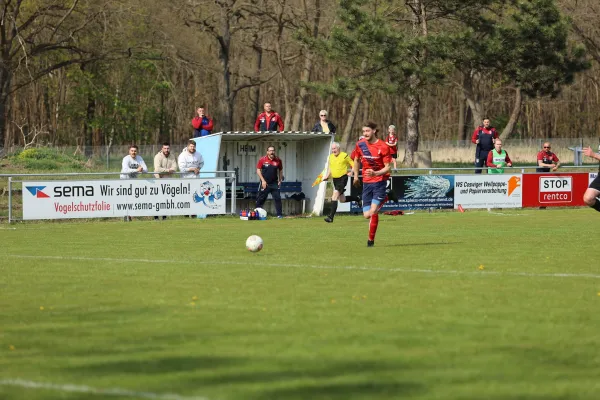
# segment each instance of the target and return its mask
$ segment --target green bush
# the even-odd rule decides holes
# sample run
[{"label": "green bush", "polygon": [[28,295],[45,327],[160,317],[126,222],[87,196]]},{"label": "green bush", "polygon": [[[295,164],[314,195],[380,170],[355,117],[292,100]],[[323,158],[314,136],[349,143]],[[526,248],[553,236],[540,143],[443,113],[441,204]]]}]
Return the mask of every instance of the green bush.
[{"label": "green bush", "polygon": [[39,147],[41,148],[31,148],[14,153],[9,158],[10,163],[29,170],[48,170],[53,171],[58,170],[69,171],[74,170],[78,171],[85,170],[85,158],[80,155],[76,155],[66,154],[57,149]]},{"label": "green bush", "polygon": [[23,160],[22,164],[26,169],[35,170],[57,170],[63,167],[55,161],[46,159],[27,159]]}]

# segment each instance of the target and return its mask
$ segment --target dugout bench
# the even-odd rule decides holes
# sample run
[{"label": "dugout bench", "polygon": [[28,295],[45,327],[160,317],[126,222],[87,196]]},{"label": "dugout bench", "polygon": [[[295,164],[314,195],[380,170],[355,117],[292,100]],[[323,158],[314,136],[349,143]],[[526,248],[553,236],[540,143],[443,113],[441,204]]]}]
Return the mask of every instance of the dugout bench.
[{"label": "dugout bench", "polygon": [[[306,212],[306,196],[304,196],[300,199],[296,199],[293,195],[302,193],[302,182],[297,181],[287,182],[285,181],[281,183],[280,190],[282,197],[282,206],[285,214],[297,214],[298,210],[293,207],[294,203],[301,203],[301,209],[300,213],[303,214]],[[260,189],[260,182],[237,182],[236,194],[240,192],[238,188],[243,188],[243,200],[241,200],[242,204],[254,202]],[[273,210],[267,210],[267,212],[274,214],[274,207]],[[271,195],[269,195],[268,199],[272,199]],[[269,200],[265,203],[265,207],[268,207],[266,205]]]}]

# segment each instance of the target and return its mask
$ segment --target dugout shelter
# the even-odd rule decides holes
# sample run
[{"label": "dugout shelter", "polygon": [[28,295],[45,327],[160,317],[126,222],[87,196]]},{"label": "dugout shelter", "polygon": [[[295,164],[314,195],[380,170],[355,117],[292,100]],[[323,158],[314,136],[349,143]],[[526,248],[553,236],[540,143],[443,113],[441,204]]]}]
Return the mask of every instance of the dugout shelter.
[{"label": "dugout shelter", "polygon": [[[228,171],[235,172],[236,178],[235,194],[236,198],[236,210],[230,212],[238,212],[242,209],[254,208],[256,192],[260,181],[256,173],[256,166],[259,159],[266,155],[268,146],[275,146],[275,153],[283,162],[283,172],[284,180],[282,187],[283,210],[286,215],[306,212],[318,215],[322,214],[326,185],[322,184],[312,187],[312,183],[326,165],[334,135],[317,132],[288,131],[280,132],[255,132],[235,131],[215,133],[207,136],[195,138],[197,149],[204,158],[204,171]],[[274,213],[273,202],[270,195],[265,207],[270,214]],[[305,197],[304,201],[294,199],[301,191]],[[228,189],[228,197],[233,194]],[[209,177],[206,173],[201,176]]]}]

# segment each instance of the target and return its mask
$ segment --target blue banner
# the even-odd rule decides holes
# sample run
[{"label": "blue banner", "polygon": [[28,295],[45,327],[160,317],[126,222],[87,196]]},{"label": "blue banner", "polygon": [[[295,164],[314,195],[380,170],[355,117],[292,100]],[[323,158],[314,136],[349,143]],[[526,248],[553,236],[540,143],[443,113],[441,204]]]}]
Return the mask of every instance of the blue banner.
[{"label": "blue banner", "polygon": [[[388,182],[388,188],[392,190],[398,198],[398,203],[389,201],[382,207],[382,211],[401,210],[428,209],[454,209],[454,175],[419,175],[417,176],[393,176]],[[363,189],[352,186],[351,195],[361,195]],[[353,201],[350,212],[361,212],[362,210]]]}]

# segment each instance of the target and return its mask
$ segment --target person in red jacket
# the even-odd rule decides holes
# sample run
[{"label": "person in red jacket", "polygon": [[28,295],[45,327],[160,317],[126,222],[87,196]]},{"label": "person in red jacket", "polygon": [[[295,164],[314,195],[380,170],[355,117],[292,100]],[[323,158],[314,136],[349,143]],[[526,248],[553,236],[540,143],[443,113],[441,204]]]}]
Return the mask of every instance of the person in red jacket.
[{"label": "person in red jacket", "polygon": [[388,145],[393,162],[393,168],[397,170],[397,145],[398,139],[396,133],[396,128],[393,124],[388,127],[388,135],[386,139],[386,144]]},{"label": "person in red jacket", "polygon": [[197,110],[197,116],[192,119],[192,125],[194,129],[194,138],[199,137],[206,136],[211,134],[213,129],[213,120],[209,116],[205,114],[205,106],[200,106]]},{"label": "person in red jacket", "polygon": [[487,160],[489,152],[493,150],[494,146],[494,141],[498,138],[498,134],[495,128],[491,126],[490,118],[485,118],[482,125],[475,129],[472,136],[472,143],[476,144],[475,166],[480,168],[475,170],[475,174],[481,174],[481,167],[483,167]]},{"label": "person in red jacket", "polygon": [[539,168],[536,169],[536,172],[550,172],[552,169],[552,172],[556,171],[560,165],[560,162],[556,154],[551,151],[551,145],[548,141],[543,144],[543,148],[537,155],[537,161]]},{"label": "person in red jacket", "polygon": [[264,112],[258,115],[254,127],[254,132],[264,132],[271,131],[280,132],[284,130],[284,125],[283,121],[278,113],[272,110],[270,103],[264,103]]}]

